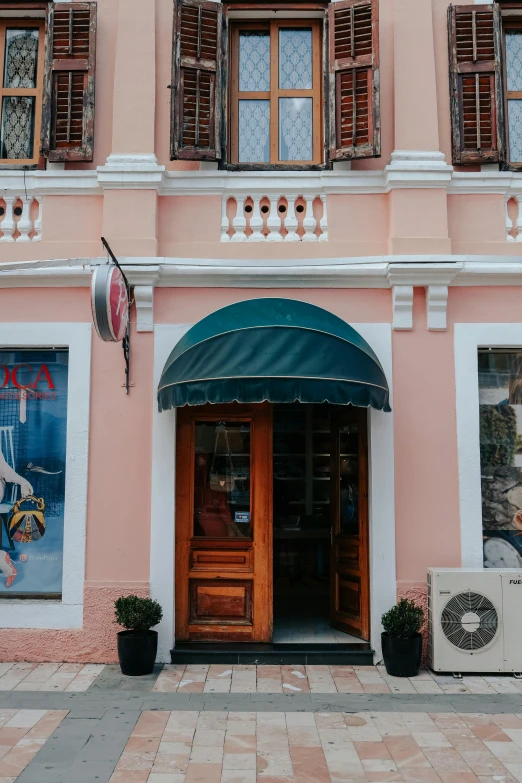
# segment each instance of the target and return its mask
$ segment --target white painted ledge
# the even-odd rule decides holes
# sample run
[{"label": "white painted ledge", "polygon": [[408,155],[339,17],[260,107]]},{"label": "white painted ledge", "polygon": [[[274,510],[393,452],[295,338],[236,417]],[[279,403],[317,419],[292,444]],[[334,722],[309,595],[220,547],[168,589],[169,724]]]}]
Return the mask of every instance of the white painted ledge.
[{"label": "white painted ledge", "polygon": [[[444,188],[451,195],[478,194],[501,194],[508,198],[522,195],[522,172],[499,171],[490,169],[477,172],[455,172],[439,151],[417,151],[399,150],[392,153],[389,164],[378,170],[361,171],[337,168],[328,171],[250,172],[229,172],[211,168],[194,171],[167,171],[165,166],[159,165],[154,154],[110,155],[104,166],[89,170],[67,170],[51,168],[45,171],[25,171],[25,187],[29,195],[101,195],[105,189],[155,189],[159,195],[172,196],[206,195],[229,196],[244,193],[268,193],[332,195],[339,194],[384,194],[398,188]],[[0,191],[7,193],[24,191],[24,171],[0,170]]]}]

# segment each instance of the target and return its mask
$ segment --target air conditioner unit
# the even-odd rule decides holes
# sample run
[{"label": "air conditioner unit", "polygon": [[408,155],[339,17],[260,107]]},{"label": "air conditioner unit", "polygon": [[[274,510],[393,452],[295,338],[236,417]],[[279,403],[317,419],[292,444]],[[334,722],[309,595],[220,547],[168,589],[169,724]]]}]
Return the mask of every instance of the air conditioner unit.
[{"label": "air conditioner unit", "polygon": [[428,570],[428,645],[430,665],[434,671],[459,673],[472,672],[522,672],[522,571],[513,569],[441,569]]}]

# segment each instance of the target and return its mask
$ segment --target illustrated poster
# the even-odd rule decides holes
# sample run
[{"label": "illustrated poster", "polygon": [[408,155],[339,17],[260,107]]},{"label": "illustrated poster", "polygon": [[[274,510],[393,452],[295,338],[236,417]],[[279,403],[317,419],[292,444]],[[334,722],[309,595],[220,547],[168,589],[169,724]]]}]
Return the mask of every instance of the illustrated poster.
[{"label": "illustrated poster", "polygon": [[67,413],[68,352],[63,350],[0,350],[0,597],[60,597],[62,590]]}]

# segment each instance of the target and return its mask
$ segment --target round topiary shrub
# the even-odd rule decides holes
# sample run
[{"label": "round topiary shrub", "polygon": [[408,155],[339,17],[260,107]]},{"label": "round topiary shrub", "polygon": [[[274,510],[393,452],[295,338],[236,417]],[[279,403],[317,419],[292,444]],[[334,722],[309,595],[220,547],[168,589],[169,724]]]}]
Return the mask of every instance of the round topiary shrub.
[{"label": "round topiary shrub", "polygon": [[115,615],[117,623],[126,629],[138,632],[147,632],[154,626],[160,623],[163,615],[162,608],[158,602],[149,598],[142,598],[135,595],[129,595],[118,598],[115,602]]}]

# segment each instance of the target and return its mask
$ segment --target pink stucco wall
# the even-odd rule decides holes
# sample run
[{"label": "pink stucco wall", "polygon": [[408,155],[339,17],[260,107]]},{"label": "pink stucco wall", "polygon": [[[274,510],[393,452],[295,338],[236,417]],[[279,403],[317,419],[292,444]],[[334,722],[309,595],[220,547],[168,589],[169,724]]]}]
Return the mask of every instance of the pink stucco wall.
[{"label": "pink stucco wall", "polygon": [[[163,195],[153,182],[143,187],[123,182],[105,186],[93,181],[92,194],[42,195],[42,241],[0,243],[0,262],[96,258],[105,255],[99,239],[105,235],[116,253],[159,265],[163,257],[182,263],[217,260],[247,267],[346,264],[360,256],[384,265],[394,254],[416,263],[427,255],[442,254],[444,264],[456,253],[520,257],[520,243],[506,241],[505,195],[501,192],[452,193],[441,183],[369,192],[359,183],[359,191],[327,195],[329,241],[304,243],[220,243],[222,195]],[[133,312],[131,395],[124,396],[122,347],[92,339],[92,365],[84,629],[76,631],[0,631],[0,657],[57,660],[115,660],[112,602],[121,592],[149,593],[150,540],[154,333],[135,331]],[[447,329],[437,332],[427,330],[425,288],[415,288],[412,330],[393,331],[394,451],[397,592],[425,602],[427,566],[460,566],[459,499],[455,401],[454,324],[465,322],[520,322],[521,295],[517,286],[466,286],[458,284],[449,288]],[[95,151],[93,163],[67,164],[65,169],[94,171],[112,155],[153,155],[166,169],[189,172],[199,168],[199,163],[170,160],[170,116],[173,1],[155,0],[143,15],[143,0],[106,0],[98,3]],[[394,151],[439,152],[451,161],[446,0],[380,0],[381,158],[353,161],[352,173],[384,170]],[[229,303],[265,295],[295,298],[318,305],[353,323],[392,323],[392,288],[285,288],[167,287],[159,272],[154,297],[154,317],[157,324],[192,323]],[[0,288],[0,322],[90,322],[89,282],[80,274],[53,287],[37,287],[37,281],[21,276],[16,286]],[[149,285],[145,275],[137,281]]]}]

